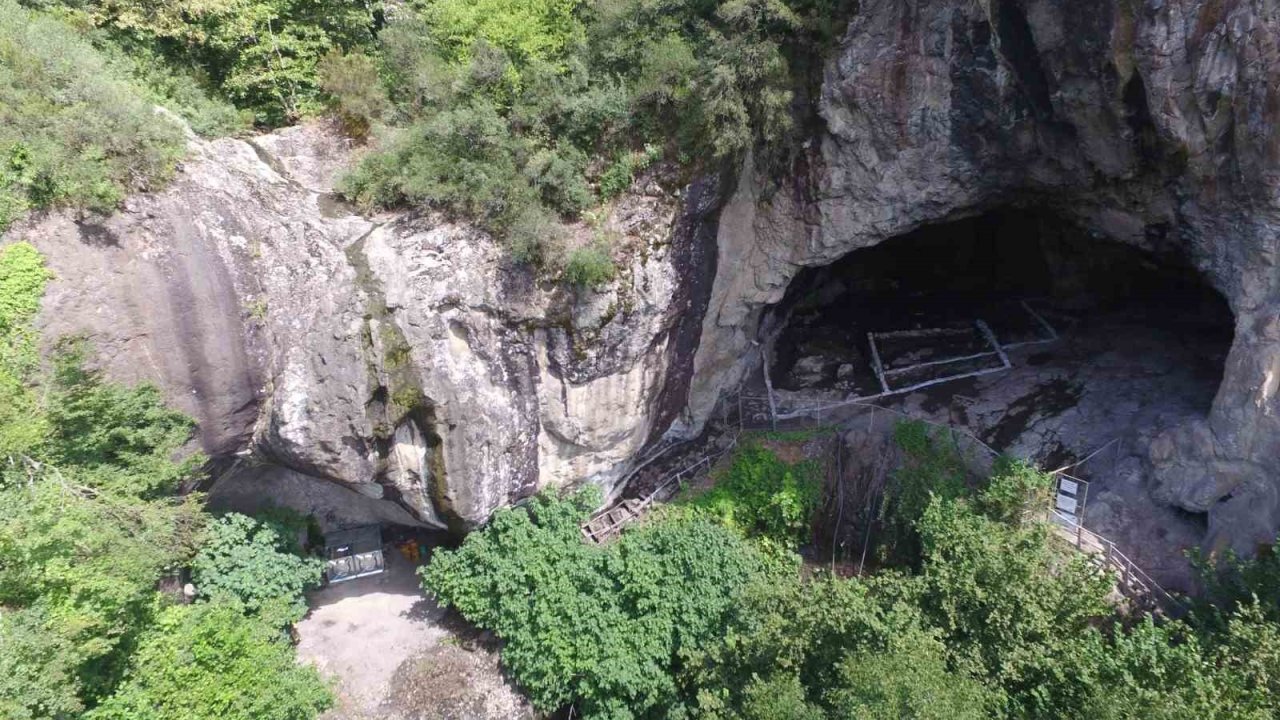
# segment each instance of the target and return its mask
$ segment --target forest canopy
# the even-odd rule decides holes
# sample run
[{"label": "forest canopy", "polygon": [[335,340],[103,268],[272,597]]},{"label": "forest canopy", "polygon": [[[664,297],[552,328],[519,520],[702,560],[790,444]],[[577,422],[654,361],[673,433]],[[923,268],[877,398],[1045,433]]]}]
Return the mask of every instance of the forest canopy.
[{"label": "forest canopy", "polygon": [[1271,558],[1235,565],[1221,588],[1181,620],[1126,611],[1109,598],[1114,581],[1024,515],[1025,503],[1049,478],[1023,463],[1005,460],[977,483],[956,482],[956,451],[918,422],[899,426],[896,438],[909,457],[891,480],[886,527],[892,529],[875,574],[843,578],[799,561],[795,524],[770,520],[777,507],[805,508],[807,467],[784,462],[762,445],[747,443],[709,494],[684,499],[603,546],[583,544],[578,528],[593,506],[592,500],[542,498],[521,508],[500,511],[488,527],[471,535],[457,551],[443,552],[422,572],[426,590],[502,640],[504,666],[542,711],[570,708],[582,718],[741,718],[745,720],[1059,718],[1271,719],[1280,709],[1280,628],[1275,584],[1278,564]]},{"label": "forest canopy", "polygon": [[179,122],[152,106],[163,106],[203,136],[267,129],[331,113],[348,134],[372,146],[342,182],[343,192],[365,208],[425,207],[467,219],[505,240],[513,258],[585,287],[614,275],[608,240],[570,249],[560,225],[616,198],[650,167],[675,184],[716,169],[756,146],[764,163],[786,157],[793,144],[795,126],[812,112],[807,103],[818,58],[841,25],[842,0],[734,0],[718,3],[684,0],[419,0],[385,4],[376,0],[0,0],[0,113],[8,113],[0,145],[0,230],[26,211],[60,206],[107,212],[129,192],[158,188],[170,175],[185,146]]}]

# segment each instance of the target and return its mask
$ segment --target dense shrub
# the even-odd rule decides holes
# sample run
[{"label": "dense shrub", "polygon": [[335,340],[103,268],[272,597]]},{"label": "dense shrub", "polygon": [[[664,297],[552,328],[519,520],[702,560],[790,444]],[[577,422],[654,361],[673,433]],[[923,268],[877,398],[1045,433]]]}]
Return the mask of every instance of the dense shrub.
[{"label": "dense shrub", "polygon": [[934,498],[954,499],[966,496],[973,481],[957,445],[941,430],[919,421],[903,421],[894,427],[894,439],[902,452],[903,462],[891,472],[880,508],[880,518],[883,522],[884,530],[879,550],[886,560],[900,563],[921,556],[916,524]]},{"label": "dense shrub", "polygon": [[354,49],[372,42],[382,3],[359,0],[204,0],[200,3],[152,2],[145,0],[64,0],[54,3],[72,16],[101,29],[135,54],[152,53],[164,59],[170,67],[196,69],[207,87],[230,99],[237,106],[251,111],[257,123],[276,126],[320,108],[317,64],[334,49]]},{"label": "dense shrub", "polygon": [[17,243],[0,248],[0,461],[36,446],[48,430],[36,408],[37,398],[28,385],[28,380],[37,363],[36,338],[31,323],[37,311],[48,273],[38,252],[30,244]]},{"label": "dense shrub", "polygon": [[418,10],[428,33],[438,45],[442,57],[451,62],[469,64],[479,41],[500,49],[514,61],[502,71],[513,75],[508,80],[518,84],[518,68],[536,64],[563,65],[572,51],[583,42],[584,30],[578,12],[583,4],[580,0],[412,0],[409,5]]},{"label": "dense shrub", "polygon": [[278,524],[259,521],[241,514],[229,513],[209,523],[203,545],[191,564],[193,580],[202,599],[225,602],[233,601],[250,613],[260,613],[265,610],[278,611],[274,604],[283,609],[287,623],[295,621],[305,614],[304,590],[320,585],[323,571],[323,561],[302,556],[295,536]]},{"label": "dense shrub", "polygon": [[267,588],[284,588],[284,600],[247,618],[240,602],[165,609],[171,601],[156,590],[159,579],[174,576],[196,553],[205,519],[199,494],[177,496],[180,483],[195,479],[196,458],[184,463],[173,460],[193,428],[190,420],[165,408],[154,388],[119,388],[82,369],[80,346],[72,342],[45,373],[36,362],[33,322],[47,275],[40,257],[29,245],[19,243],[0,248],[0,379],[0,506],[0,717],[27,720],[84,717],[172,720],[195,718],[311,718],[327,703],[327,694],[312,670],[297,667],[279,624],[295,614],[299,557],[282,561],[258,534],[236,548],[220,526],[204,553],[234,581],[256,572],[251,603]]},{"label": "dense shrub", "polygon": [[47,383],[45,417],[50,425],[40,453],[47,461],[62,466],[73,466],[94,487],[141,497],[172,494],[183,478],[191,475],[203,459],[193,455],[184,462],[174,462],[173,458],[190,438],[195,425],[190,418],[165,406],[158,389],[147,384],[129,388],[105,382],[97,371],[86,370],[85,363],[86,348],[81,341],[62,342],[53,357],[54,373]]},{"label": "dense shrub", "polygon": [[616,270],[607,245],[599,242],[576,248],[569,252],[562,277],[572,285],[583,288],[596,287],[614,278]]},{"label": "dense shrub", "polygon": [[591,503],[552,500],[543,496],[521,509],[499,511],[486,529],[471,535],[458,551],[441,551],[422,573],[425,587],[472,622],[492,630],[504,641],[503,664],[539,708],[550,711],[574,701],[582,718],[630,718],[676,713],[682,702],[674,675],[687,653],[714,640],[737,591],[760,569],[761,561],[734,533],[707,521],[682,517],[647,525],[602,548],[582,543],[579,528]]},{"label": "dense shrub", "polygon": [[[344,192],[368,205],[423,204],[478,220],[482,227],[508,240],[517,260],[540,263],[545,255],[518,221],[535,207],[572,219],[601,200],[616,197],[632,183],[637,172],[664,155],[680,160],[691,171],[709,168],[755,145],[786,146],[791,127],[794,78],[786,56],[815,52],[815,18],[828,9],[773,0],[757,0],[711,5],[675,0],[617,0],[588,4],[570,0],[419,0],[397,15],[379,37],[386,92],[402,121],[347,179]],[[587,247],[563,264],[541,262],[573,284],[592,284],[604,277],[597,249]],[[339,107],[361,104],[366,87],[334,88]]]},{"label": "dense shrub", "polygon": [[343,53],[334,51],[328,54],[317,65],[318,81],[322,90],[334,100],[335,111],[346,133],[357,139],[366,139],[374,122],[382,118],[389,109],[389,102],[380,79],[376,60],[362,52]]},{"label": "dense shrub", "polygon": [[977,507],[982,513],[995,520],[1016,525],[1021,523],[1029,509],[1046,507],[1053,484],[1053,476],[1024,461],[1014,458],[1002,456],[995,461],[991,476],[977,498]]},{"label": "dense shrub", "polygon": [[734,454],[732,465],[717,481],[715,487],[692,501],[693,506],[707,511],[721,522],[746,534],[759,535],[793,546],[809,540],[811,517],[821,497],[821,485],[817,467],[811,462],[792,464],[786,463],[770,450],[756,443],[747,443]]},{"label": "dense shrub", "polygon": [[313,667],[297,664],[291,647],[282,640],[278,627],[257,618],[246,618],[237,606],[215,602],[167,608],[141,640],[122,685],[115,694],[86,716],[88,720],[309,720],[332,704],[331,694]]},{"label": "dense shrub", "polygon": [[97,210],[111,209],[129,191],[153,187],[170,175],[186,144],[178,124],[155,112],[143,93],[112,70],[104,56],[69,25],[37,12],[24,9],[11,0],[0,0],[0,231],[26,210],[62,206],[82,206]]}]

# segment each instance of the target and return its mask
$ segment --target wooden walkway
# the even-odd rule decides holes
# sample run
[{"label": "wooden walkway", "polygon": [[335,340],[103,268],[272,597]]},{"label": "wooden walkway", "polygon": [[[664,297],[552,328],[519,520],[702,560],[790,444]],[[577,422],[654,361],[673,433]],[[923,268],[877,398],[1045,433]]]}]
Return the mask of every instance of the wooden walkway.
[{"label": "wooden walkway", "polygon": [[[704,454],[696,460],[664,475],[653,491],[643,498],[628,498],[597,512],[587,522],[582,524],[581,531],[585,541],[595,544],[604,543],[619,535],[626,526],[638,520],[668,491],[678,490],[680,484],[705,470],[709,470],[715,461],[736,447],[739,438],[735,435],[725,448]],[[646,464],[656,461],[658,457],[651,457]]]}]

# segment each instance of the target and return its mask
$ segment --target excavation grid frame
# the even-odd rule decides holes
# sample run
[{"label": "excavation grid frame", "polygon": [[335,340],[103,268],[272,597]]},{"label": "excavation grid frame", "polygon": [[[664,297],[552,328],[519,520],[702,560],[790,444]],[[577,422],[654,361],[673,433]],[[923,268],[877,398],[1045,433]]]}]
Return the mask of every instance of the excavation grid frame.
[{"label": "excavation grid frame", "polygon": [[[1026,300],[1021,300],[1020,305],[1044,332],[1041,338],[1013,343],[1002,344],[990,326],[982,319],[974,319],[972,328],[933,328],[867,333],[871,366],[882,391],[879,395],[857,398],[864,401],[883,396],[901,394],[964,378],[980,376],[1007,370],[1012,367],[1006,351],[1023,346],[1050,343],[1060,338],[1054,327],[1030,306]],[[888,340],[926,338],[960,338],[976,331],[982,336],[989,350],[959,355],[894,367],[885,364],[880,345]],[[895,378],[926,368],[939,367],[978,360],[991,358],[999,362],[999,366],[956,373],[901,387],[893,387],[890,382]]]}]

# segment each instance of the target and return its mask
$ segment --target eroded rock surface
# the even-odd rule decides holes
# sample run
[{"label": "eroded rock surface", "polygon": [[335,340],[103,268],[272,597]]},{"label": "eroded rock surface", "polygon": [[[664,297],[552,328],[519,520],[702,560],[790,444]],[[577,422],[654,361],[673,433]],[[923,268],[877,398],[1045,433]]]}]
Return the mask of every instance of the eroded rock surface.
[{"label": "eroded rock surface", "polygon": [[1142,2],[1033,0],[871,0],[863,3],[826,70],[819,110],[827,128],[814,139],[794,178],[776,184],[760,178],[749,161],[719,226],[719,267],[698,350],[687,421],[695,429],[708,417],[725,388],[732,388],[760,358],[753,350],[763,310],[782,298],[788,283],[803,266],[825,265],[850,252],[921,227],[1010,205],[1045,208],[1100,235],[1190,262],[1226,297],[1236,318],[1235,339],[1221,387],[1208,418],[1179,426],[1153,444],[1148,470],[1164,502],[1209,514],[1211,542],[1245,551],[1273,538],[1280,519],[1274,482],[1280,475],[1280,400],[1280,284],[1276,265],[1280,236],[1280,4],[1273,0]]},{"label": "eroded rock surface", "polygon": [[351,149],[323,126],[310,125],[243,140],[190,141],[190,156],[172,186],[158,194],[137,196],[110,218],[79,219],[68,213],[52,213],[9,231],[4,240],[28,239],[44,253],[55,276],[39,319],[47,341],[74,334],[91,340],[97,364],[116,380],[159,384],[170,401],[199,420],[201,445],[208,454],[226,456],[248,450],[283,469],[259,471],[260,478],[289,480],[294,472],[340,482],[367,497],[395,500],[425,524],[462,529],[483,521],[495,509],[548,485],[594,480],[609,490],[644,442],[666,429],[656,426],[685,295],[678,266],[690,243],[670,242],[680,201],[654,185],[618,200],[600,230],[617,235],[621,251],[637,255],[607,287],[577,291],[543,282],[511,264],[497,242],[482,232],[429,215],[359,216],[333,194],[333,184]]}]

